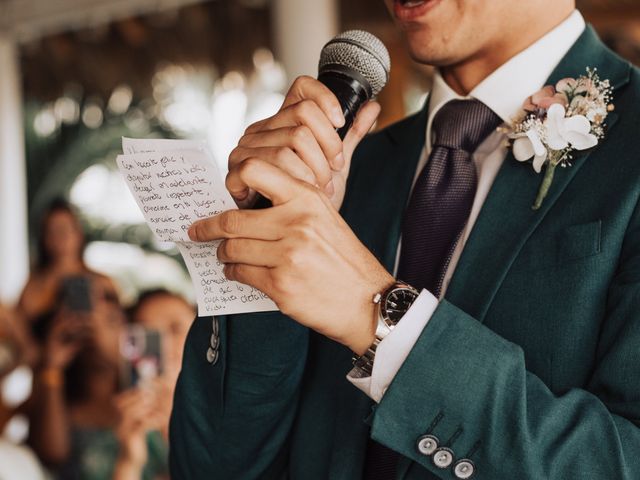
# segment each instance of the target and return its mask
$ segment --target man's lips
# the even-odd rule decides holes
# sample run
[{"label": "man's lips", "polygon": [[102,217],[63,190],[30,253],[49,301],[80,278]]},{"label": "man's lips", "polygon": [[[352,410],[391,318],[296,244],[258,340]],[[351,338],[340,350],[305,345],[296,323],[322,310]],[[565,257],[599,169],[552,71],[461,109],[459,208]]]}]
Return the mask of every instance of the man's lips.
[{"label": "man's lips", "polygon": [[394,0],[394,13],[397,19],[403,21],[409,21],[414,20],[423,15],[442,0]]},{"label": "man's lips", "polygon": [[424,3],[428,0],[396,0],[403,6],[408,8],[412,8],[420,5]]}]

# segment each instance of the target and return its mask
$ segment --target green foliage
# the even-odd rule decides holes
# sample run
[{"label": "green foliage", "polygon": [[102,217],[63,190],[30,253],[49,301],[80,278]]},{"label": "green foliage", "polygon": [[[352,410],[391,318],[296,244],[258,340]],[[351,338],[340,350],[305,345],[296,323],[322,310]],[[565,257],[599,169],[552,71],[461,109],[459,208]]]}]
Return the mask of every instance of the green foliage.
[{"label": "green foliage", "polygon": [[[37,134],[34,128],[34,119],[42,107],[39,103],[32,102],[25,105],[25,135],[27,166],[27,185],[30,231],[30,244],[34,245],[40,216],[51,200],[57,197],[68,197],[69,191],[78,176],[90,166],[101,163],[112,169],[116,169],[115,158],[121,151],[121,136],[143,137],[174,138],[174,134],[161,127],[157,122],[145,122],[143,127],[134,131],[128,126],[124,115],[112,116],[107,115],[102,126],[96,129],[87,128],[81,121],[71,125],[62,124],[51,136],[42,137]],[[83,218],[88,241],[101,240],[134,244],[150,251],[155,251],[152,234],[146,225],[108,225],[89,218]],[[171,256],[178,259],[179,255],[175,252]]]}]

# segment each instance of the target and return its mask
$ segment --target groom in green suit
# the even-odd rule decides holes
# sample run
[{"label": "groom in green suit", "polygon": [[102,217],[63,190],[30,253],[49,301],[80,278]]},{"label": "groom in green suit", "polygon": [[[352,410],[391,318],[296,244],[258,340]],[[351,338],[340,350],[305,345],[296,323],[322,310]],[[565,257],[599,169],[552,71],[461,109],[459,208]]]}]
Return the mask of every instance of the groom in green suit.
[{"label": "groom in green suit", "polygon": [[[386,0],[415,60],[438,67],[433,89],[422,112],[363,140],[380,110],[374,101],[365,106],[343,142],[334,131],[344,122],[336,98],[311,77],[296,80],[278,114],[251,126],[230,157],[229,190],[241,207],[252,205],[258,193],[272,201],[271,208],[234,210],[193,225],[190,234],[194,240],[224,239],[217,252],[228,277],[259,288],[275,300],[281,312],[197,319],[189,334],[171,422],[172,479],[490,479],[574,479],[631,480],[640,476],[640,72],[605,48],[570,0],[414,0]],[[516,153],[519,159],[532,156],[541,173],[515,158],[503,129],[527,106],[535,115],[555,104],[571,109],[566,98],[549,89],[528,98],[544,86],[584,75],[589,66],[611,84],[613,109],[588,114],[592,123],[606,115],[604,135],[593,149],[575,151],[566,168],[557,168],[546,198],[537,209],[531,209],[549,164],[533,139]],[[556,133],[578,147],[590,138],[577,121],[562,123]]]}]

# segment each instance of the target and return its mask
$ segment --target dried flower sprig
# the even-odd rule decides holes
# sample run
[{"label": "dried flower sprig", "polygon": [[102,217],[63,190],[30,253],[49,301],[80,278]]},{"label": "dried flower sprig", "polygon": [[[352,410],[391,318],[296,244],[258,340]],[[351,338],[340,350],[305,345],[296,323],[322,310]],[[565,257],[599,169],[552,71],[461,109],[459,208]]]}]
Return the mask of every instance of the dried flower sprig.
[{"label": "dried flower sprig", "polygon": [[558,165],[564,167],[571,166],[574,152],[586,150],[595,147],[605,136],[605,120],[614,107],[611,102],[613,90],[608,80],[601,80],[596,69],[587,68],[587,75],[576,78],[566,78],[561,80],[554,86],[546,86],[523,103],[524,114],[511,125],[507,134],[512,141],[513,154],[518,161],[532,161],[534,170],[539,173],[546,164],[544,177],[532,209],[539,209],[548,193],[554,178],[555,170]]}]

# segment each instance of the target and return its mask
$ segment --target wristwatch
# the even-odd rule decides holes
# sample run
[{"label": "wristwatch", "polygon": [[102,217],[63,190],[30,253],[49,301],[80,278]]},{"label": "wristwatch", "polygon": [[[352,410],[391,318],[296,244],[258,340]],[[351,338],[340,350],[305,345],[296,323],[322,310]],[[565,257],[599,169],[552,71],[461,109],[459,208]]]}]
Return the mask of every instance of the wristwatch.
[{"label": "wristwatch", "polygon": [[377,293],[373,298],[373,302],[378,305],[378,318],[374,341],[364,354],[360,356],[354,355],[353,360],[353,364],[359,377],[365,377],[371,375],[376,352],[378,345],[395,327],[400,320],[406,313],[419,295],[419,292],[411,286],[401,281],[397,281],[382,293]]}]

